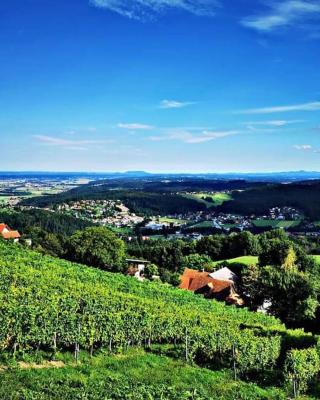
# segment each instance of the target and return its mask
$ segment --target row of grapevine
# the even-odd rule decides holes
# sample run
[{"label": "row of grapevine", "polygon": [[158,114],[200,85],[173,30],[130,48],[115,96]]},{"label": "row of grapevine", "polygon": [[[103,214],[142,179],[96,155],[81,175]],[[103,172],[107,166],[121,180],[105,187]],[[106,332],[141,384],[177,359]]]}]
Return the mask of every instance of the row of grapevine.
[{"label": "row of grapevine", "polygon": [[233,367],[235,375],[264,371],[278,366],[281,361],[283,339],[286,334],[286,347],[288,334],[283,326],[275,319],[202,299],[185,292],[157,283],[140,283],[131,278],[106,273],[52,258],[39,255],[16,246],[0,243],[0,349],[14,353],[19,350],[46,349],[73,349],[77,358],[81,348],[91,351],[98,348],[107,347],[111,350],[131,346],[148,346],[154,343],[166,344],[173,343],[185,347],[185,357],[189,360],[201,358],[216,366],[218,361],[221,365]]}]

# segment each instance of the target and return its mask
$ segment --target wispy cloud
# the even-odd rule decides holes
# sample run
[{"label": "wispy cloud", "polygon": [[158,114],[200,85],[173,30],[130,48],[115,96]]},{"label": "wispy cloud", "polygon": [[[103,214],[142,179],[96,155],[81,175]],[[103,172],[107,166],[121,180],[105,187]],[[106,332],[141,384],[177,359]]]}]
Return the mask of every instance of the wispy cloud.
[{"label": "wispy cloud", "polygon": [[240,133],[240,131],[233,130],[225,131],[208,131],[204,130],[198,134],[185,130],[176,130],[178,131],[173,131],[162,135],[149,137],[149,140],[154,141],[180,141],[184,143],[191,144],[198,144],[203,143],[230,136],[236,135]]},{"label": "wispy cloud", "polygon": [[162,100],[160,103],[159,107],[162,109],[175,109],[182,108],[195,104],[194,102],[185,102],[173,100]]},{"label": "wispy cloud", "polygon": [[63,147],[67,148],[71,150],[86,150],[88,145],[103,144],[113,142],[110,140],[71,140],[58,137],[49,136],[45,135],[34,135],[33,138],[44,145],[51,146]]},{"label": "wispy cloud", "polygon": [[284,112],[305,111],[316,111],[320,110],[320,102],[308,102],[310,103],[305,103],[301,104],[293,105],[278,106],[272,107],[259,108],[236,111],[237,114],[265,114],[280,113]]},{"label": "wispy cloud", "polygon": [[243,26],[263,32],[270,32],[277,29],[286,27],[303,25],[320,17],[320,5],[319,0],[293,0],[271,1],[265,1],[264,2],[268,8],[267,12],[261,14],[248,17],[242,20],[241,22]]},{"label": "wispy cloud", "polygon": [[155,15],[163,13],[171,9],[179,9],[201,16],[213,16],[217,7],[219,7],[219,3],[218,0],[88,0],[91,4],[97,7],[110,10],[128,18],[139,20],[147,20],[154,17]]},{"label": "wispy cloud", "polygon": [[282,127],[293,124],[300,123],[304,122],[304,120],[272,120],[268,121],[255,121],[243,123],[246,125],[253,126],[265,126],[278,127]]},{"label": "wispy cloud", "polygon": [[320,154],[320,149],[318,148],[314,148],[312,145],[308,144],[304,144],[300,145],[295,145],[293,146],[296,150],[304,152],[311,153]]},{"label": "wispy cloud", "polygon": [[120,123],[116,126],[119,128],[131,130],[153,130],[154,128],[154,126],[145,124],[137,123]]},{"label": "wispy cloud", "polygon": [[308,144],[305,144],[301,145],[294,145],[293,147],[298,150],[303,151],[308,151],[313,149],[314,148],[310,145]]}]

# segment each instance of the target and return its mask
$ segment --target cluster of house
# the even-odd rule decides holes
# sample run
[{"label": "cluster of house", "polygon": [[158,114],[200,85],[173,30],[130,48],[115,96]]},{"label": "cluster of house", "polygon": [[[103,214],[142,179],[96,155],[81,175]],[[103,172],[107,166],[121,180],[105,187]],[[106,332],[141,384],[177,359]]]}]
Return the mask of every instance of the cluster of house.
[{"label": "cluster of house", "polygon": [[138,216],[130,211],[120,200],[82,200],[61,204],[57,207],[57,211],[69,213],[77,218],[83,218],[91,220],[92,222],[99,223],[103,225],[112,225],[118,227],[122,227],[133,226],[143,221],[143,217]]},{"label": "cluster of house", "polygon": [[192,213],[168,215],[167,217],[182,222],[173,224],[159,222],[160,217],[154,217],[155,220],[153,220],[144,227],[156,231],[160,231],[167,227],[176,228],[178,233],[185,228],[196,230],[196,228],[204,228],[203,223],[208,222],[205,227],[208,228],[212,228],[222,232],[229,232],[232,230],[242,231],[251,229],[255,227],[255,222],[260,220],[293,221],[297,221],[301,219],[302,215],[299,211],[292,207],[272,207],[267,214],[260,216],[254,214],[245,216],[220,212],[210,211],[209,210]]},{"label": "cluster of house", "polygon": [[11,240],[15,242],[18,242],[21,237],[20,233],[17,231],[16,230],[12,230],[9,226],[4,223],[0,223],[0,238],[7,240]]},{"label": "cluster of house", "polygon": [[264,219],[271,218],[269,219],[278,220],[299,220],[302,216],[302,215],[299,211],[292,207],[286,207],[274,207],[269,210],[269,215],[261,217]]}]

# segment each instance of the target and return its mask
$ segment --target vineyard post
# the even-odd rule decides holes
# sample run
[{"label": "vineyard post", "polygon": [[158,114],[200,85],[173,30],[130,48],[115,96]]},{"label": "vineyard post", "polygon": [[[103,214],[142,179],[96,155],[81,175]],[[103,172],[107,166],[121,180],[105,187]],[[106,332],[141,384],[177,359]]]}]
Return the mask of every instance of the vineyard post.
[{"label": "vineyard post", "polygon": [[188,340],[188,330],[186,327],[185,332],[185,359],[187,363],[189,359],[189,355]]},{"label": "vineyard post", "polygon": [[151,337],[152,333],[151,328],[150,328],[148,340],[148,348],[151,349]]},{"label": "vineyard post", "polygon": [[57,349],[57,334],[58,333],[54,332],[53,339],[53,355],[55,356]]},{"label": "vineyard post", "polygon": [[297,379],[293,378],[293,392],[294,398],[297,398],[297,391],[296,384],[296,380]]},{"label": "vineyard post", "polygon": [[233,341],[232,350],[233,365],[234,379],[235,380],[237,380],[237,376],[236,359],[236,353],[235,344]]},{"label": "vineyard post", "polygon": [[296,377],[297,377],[296,368],[296,364],[295,366],[296,361],[294,361],[293,364],[293,372],[292,376],[293,392],[293,397],[296,398],[298,397],[298,383]]},{"label": "vineyard post", "polygon": [[78,323],[78,340],[75,344],[75,351],[74,355],[77,362],[78,362],[80,349],[80,345],[78,341],[79,341],[80,337],[81,329],[81,325],[82,324]]}]

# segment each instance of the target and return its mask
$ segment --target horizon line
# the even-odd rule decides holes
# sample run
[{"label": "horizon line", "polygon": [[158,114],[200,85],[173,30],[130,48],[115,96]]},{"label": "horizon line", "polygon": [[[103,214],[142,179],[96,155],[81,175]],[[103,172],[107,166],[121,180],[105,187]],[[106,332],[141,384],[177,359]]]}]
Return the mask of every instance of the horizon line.
[{"label": "horizon line", "polygon": [[296,174],[301,173],[312,174],[320,174],[320,171],[312,170],[287,170],[265,171],[224,171],[220,172],[208,171],[151,171],[137,170],[115,171],[87,171],[79,170],[81,171],[67,170],[60,171],[54,170],[0,170],[0,174],[12,174],[16,173],[43,174],[128,174],[137,173],[155,175],[167,174],[168,175],[180,174],[182,175],[187,174],[196,175],[203,174],[222,175],[231,174],[235,175],[254,174],[280,174],[287,173]]}]

